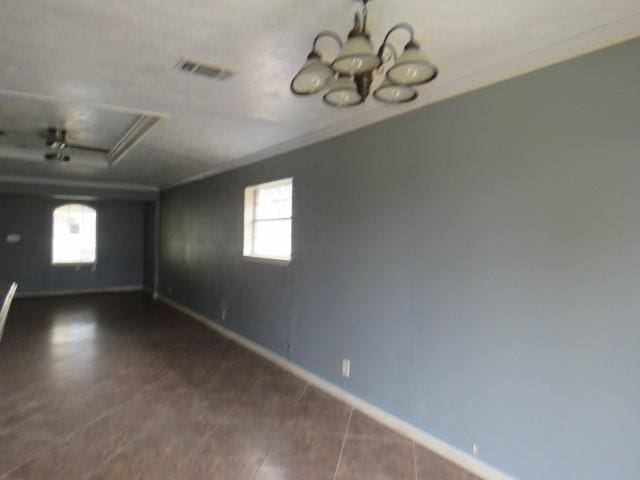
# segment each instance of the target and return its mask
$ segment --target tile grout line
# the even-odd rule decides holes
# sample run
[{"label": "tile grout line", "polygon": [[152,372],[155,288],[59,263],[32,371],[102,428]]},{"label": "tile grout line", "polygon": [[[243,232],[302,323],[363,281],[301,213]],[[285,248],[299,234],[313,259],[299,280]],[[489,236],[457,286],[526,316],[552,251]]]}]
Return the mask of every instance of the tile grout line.
[{"label": "tile grout line", "polygon": [[[144,439],[144,435],[141,435],[140,438],[132,439],[128,439],[125,444],[120,446],[101,463],[105,466],[120,453],[124,451],[130,446],[135,444],[135,442]],[[225,413],[209,434],[206,435],[201,441],[201,445],[211,438],[224,422],[231,414],[233,408],[229,408],[228,412]],[[107,414],[101,416],[101,419],[112,414],[126,405],[132,402],[135,402],[135,399],[130,399],[115,407]],[[186,457],[177,462],[177,466],[183,465],[187,461]],[[151,389],[151,385],[155,382],[151,382],[142,389]],[[83,479],[89,479],[88,475],[87,477],[83,477]],[[222,342],[216,345],[220,345]]]},{"label": "tile grout line", "polygon": [[348,421],[345,430],[342,444],[336,467],[335,474],[334,472],[333,480],[336,480],[340,465],[343,454],[344,449],[347,439],[348,432],[352,418],[354,409],[352,405],[350,412]]},{"label": "tile grout line", "polygon": [[[8,470],[0,471],[0,480],[8,479],[13,474],[25,465],[42,457],[52,450],[71,441],[80,435],[92,426],[124,409],[126,406],[135,401],[134,394],[130,398],[109,407],[96,414],[88,421],[82,424],[65,434],[60,434],[53,436],[47,446],[35,450],[21,463]],[[145,367],[152,364],[161,354],[160,352],[151,352],[145,356],[141,363]],[[120,445],[105,459],[103,463],[107,462],[130,444],[132,440],[127,440],[124,445]],[[20,430],[23,425],[30,421],[27,418],[10,429],[2,430],[2,434],[9,433],[13,433]],[[123,345],[127,346],[128,339],[131,338],[132,344],[136,339],[135,332],[126,336]],[[166,348],[165,352],[171,352],[181,348],[181,345],[173,345]],[[106,351],[96,357],[101,360],[110,356]],[[97,382],[96,386],[101,385],[110,380],[107,377]],[[231,341],[227,338],[224,338],[214,346],[216,346]],[[147,385],[144,385],[141,390],[146,390],[155,382],[151,382]],[[27,345],[28,341],[19,342],[19,345]],[[135,367],[124,368],[124,371],[131,370]],[[39,435],[39,438],[49,437],[49,435]]]},{"label": "tile grout line", "polygon": [[[225,420],[231,414],[232,408],[229,409],[229,410],[215,426],[210,433],[207,434],[200,442],[198,448],[203,445],[213,437],[219,428],[223,425]],[[180,467],[187,462],[189,457],[186,454],[182,459],[177,462],[176,467]]]},{"label": "tile grout line", "polygon": [[417,462],[416,451],[416,445],[415,441],[412,441],[413,458],[414,470],[414,479],[417,480],[418,480]]},{"label": "tile grout line", "polygon": [[304,395],[307,391],[309,389],[310,385],[307,383],[304,388],[302,392],[300,394],[293,408],[295,410],[298,406]]},{"label": "tile grout line", "polygon": [[[71,440],[76,436],[87,429],[120,409],[126,404],[127,404],[133,400],[130,399],[126,401],[114,406],[106,411],[99,414],[91,421],[74,430],[67,435],[54,440],[52,444],[42,448],[35,453],[24,462],[12,469],[5,471],[4,476],[0,476],[0,480],[4,480],[24,466],[33,461],[43,456],[51,450]],[[114,453],[110,458],[116,454]]]},{"label": "tile grout line", "polygon": [[[38,450],[24,462],[9,470],[4,472],[0,472],[0,480],[3,480],[17,471],[25,465],[45,455],[46,453],[63,444],[70,441],[95,424],[108,417],[113,415],[124,408],[128,404],[135,401],[132,394],[132,397],[97,414],[91,420],[65,435],[60,436],[49,445]],[[105,459],[103,463],[105,464],[130,445],[132,441],[128,440],[124,445],[120,445],[114,452]],[[140,363],[144,366],[151,365],[155,358],[146,358]],[[18,430],[22,425],[29,420],[25,420],[6,432],[13,432]],[[182,347],[179,345],[173,345],[166,350],[170,352]],[[141,390],[147,389],[155,382],[151,382],[147,385],[144,385]],[[214,347],[229,341],[229,339],[224,339],[218,343]],[[210,435],[212,435],[220,426],[218,423]],[[98,382],[99,385],[109,380],[105,379]],[[223,417],[225,418],[230,414],[231,410]],[[205,346],[199,354],[204,352]],[[135,367],[129,367],[130,370]],[[104,358],[104,355],[99,356]]]},{"label": "tile grout line", "polygon": [[[260,462],[257,468],[249,480],[254,480],[263,466],[271,451],[273,447],[273,442]],[[305,386],[302,391],[299,395],[292,409],[292,413],[297,408],[300,402],[307,391],[309,387],[309,384],[305,384]],[[287,421],[285,420],[274,435],[274,439],[275,438],[280,435],[280,434],[286,425]]]},{"label": "tile grout line", "polygon": [[[120,446],[102,462],[102,465],[108,465],[108,463],[120,453],[126,450],[130,446],[136,442],[144,438],[144,434],[139,437],[141,438],[132,439],[128,439],[125,444]],[[233,408],[229,408],[228,412],[225,413],[209,434],[208,434],[202,439],[201,444],[203,444],[211,438],[224,422],[231,414]],[[126,405],[136,400],[132,398],[116,406],[107,413],[101,416],[99,420],[92,422],[92,424],[97,422],[101,419],[113,414],[118,410],[122,409]],[[178,466],[185,464],[188,458],[184,458],[177,463]],[[152,382],[148,385],[144,386],[142,390],[147,389],[151,389],[151,385],[155,382]],[[225,342],[222,342],[216,345],[219,345]],[[88,476],[82,478],[89,478]],[[4,480],[1,477],[0,480]]]}]

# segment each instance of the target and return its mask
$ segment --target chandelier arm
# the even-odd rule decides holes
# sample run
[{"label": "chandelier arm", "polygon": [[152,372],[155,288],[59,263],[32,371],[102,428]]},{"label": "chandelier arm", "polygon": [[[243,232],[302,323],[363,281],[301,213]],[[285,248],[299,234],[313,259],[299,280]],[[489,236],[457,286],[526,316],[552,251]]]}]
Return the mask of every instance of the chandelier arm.
[{"label": "chandelier arm", "polygon": [[325,38],[330,38],[334,40],[338,44],[340,49],[343,47],[343,43],[339,35],[335,32],[327,30],[321,32],[314,38],[313,45],[313,49],[316,50],[317,44],[320,39]]},{"label": "chandelier arm", "polygon": [[[387,43],[382,46],[380,50],[378,55],[381,60],[381,63],[377,70],[379,73],[383,73],[387,64],[391,61],[395,62],[398,57],[397,52],[395,48],[391,43]],[[386,60],[384,55],[386,50],[389,50],[391,55]]]},{"label": "chandelier arm", "polygon": [[[385,48],[386,49],[390,50],[391,54],[391,57],[394,62],[396,61],[398,57],[397,52],[394,46],[390,43],[385,43],[387,44],[383,44],[383,55],[384,53]],[[382,58],[382,59],[384,63],[384,58]]]},{"label": "chandelier arm", "polygon": [[408,32],[410,36],[410,43],[414,42],[415,34],[412,26],[407,23],[403,22],[397,24],[390,29],[387,33],[379,50],[380,58],[384,50],[385,46],[389,45],[389,38],[391,34],[398,30],[404,30]]}]

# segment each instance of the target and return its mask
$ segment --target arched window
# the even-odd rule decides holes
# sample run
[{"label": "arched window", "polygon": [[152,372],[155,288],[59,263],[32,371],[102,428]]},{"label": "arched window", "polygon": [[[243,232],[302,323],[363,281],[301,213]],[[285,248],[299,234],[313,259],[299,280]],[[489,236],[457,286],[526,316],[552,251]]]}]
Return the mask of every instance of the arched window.
[{"label": "arched window", "polygon": [[97,214],[95,209],[82,204],[67,204],[54,209],[53,216],[52,257],[52,264],[90,264],[96,262],[96,224]]}]

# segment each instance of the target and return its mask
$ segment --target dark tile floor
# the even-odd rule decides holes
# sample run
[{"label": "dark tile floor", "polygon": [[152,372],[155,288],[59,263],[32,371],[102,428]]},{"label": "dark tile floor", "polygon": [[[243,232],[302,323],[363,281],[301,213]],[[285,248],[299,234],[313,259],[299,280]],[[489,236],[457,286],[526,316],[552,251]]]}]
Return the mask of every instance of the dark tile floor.
[{"label": "dark tile floor", "polygon": [[301,380],[177,312],[140,294],[106,294],[15,301],[9,319],[5,337],[0,346],[0,480],[202,479],[232,480],[471,480],[476,478]]}]

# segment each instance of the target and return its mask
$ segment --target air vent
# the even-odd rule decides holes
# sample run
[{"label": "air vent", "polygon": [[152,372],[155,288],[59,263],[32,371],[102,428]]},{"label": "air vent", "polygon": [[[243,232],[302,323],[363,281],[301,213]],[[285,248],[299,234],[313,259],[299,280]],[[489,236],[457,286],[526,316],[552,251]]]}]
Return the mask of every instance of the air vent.
[{"label": "air vent", "polygon": [[183,58],[176,67],[183,72],[200,75],[220,80],[225,80],[235,75],[234,71],[226,67],[203,61]]}]

